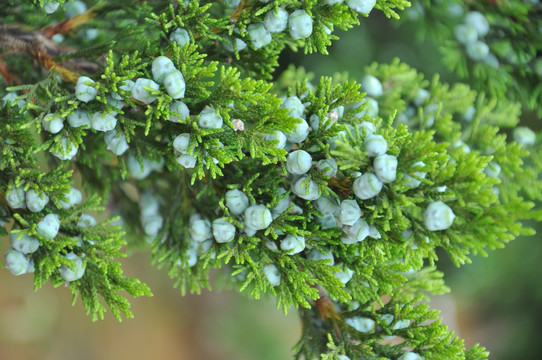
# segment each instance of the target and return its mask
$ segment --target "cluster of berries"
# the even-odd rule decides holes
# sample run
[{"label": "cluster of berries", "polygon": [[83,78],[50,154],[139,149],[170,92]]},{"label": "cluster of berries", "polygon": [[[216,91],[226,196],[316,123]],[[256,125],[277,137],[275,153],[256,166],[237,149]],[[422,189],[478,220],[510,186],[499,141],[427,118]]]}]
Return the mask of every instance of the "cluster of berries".
[{"label": "cluster of berries", "polygon": [[465,46],[466,53],[473,61],[481,61],[493,67],[497,68],[499,65],[498,59],[491,53],[488,45],[483,40],[490,30],[490,26],[486,18],[482,13],[475,11],[470,11],[465,16],[464,23],[456,26],[455,31],[456,39]]}]

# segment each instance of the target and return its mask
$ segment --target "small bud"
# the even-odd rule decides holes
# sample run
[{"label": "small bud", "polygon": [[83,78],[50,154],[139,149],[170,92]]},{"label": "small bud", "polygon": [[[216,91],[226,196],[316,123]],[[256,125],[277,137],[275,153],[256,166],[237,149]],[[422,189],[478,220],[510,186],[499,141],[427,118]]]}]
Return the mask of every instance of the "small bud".
[{"label": "small bud", "polygon": [[354,192],[357,197],[362,200],[366,200],[374,197],[380,193],[383,186],[383,182],[375,175],[371,173],[365,173],[359,177],[355,180],[352,186]]},{"label": "small bud", "polygon": [[176,69],[172,61],[168,57],[164,56],[158,56],[153,60],[152,65],[152,69],[153,79],[159,84],[163,82],[165,76],[170,73]]},{"label": "small bud", "polygon": [[59,115],[55,113],[55,114],[46,114],[42,120],[42,125],[43,129],[53,134],[55,134],[61,131],[63,127],[63,120]]},{"label": "small bud", "polygon": [[309,171],[312,165],[312,159],[311,155],[307,152],[303,150],[297,150],[290,153],[287,160],[286,166],[288,171],[292,174],[300,175],[304,174]]},{"label": "small bud", "polygon": [[293,255],[298,253],[304,250],[305,248],[305,238],[301,236],[288,235],[283,239],[281,240],[280,244],[281,250],[282,250],[288,253],[288,255]]},{"label": "small bud", "polygon": [[273,287],[279,285],[281,281],[281,275],[278,269],[275,265],[271,264],[271,265],[264,266],[263,270],[266,277],[270,283]]},{"label": "small bud", "polygon": [[47,214],[42,220],[37,223],[36,229],[37,233],[44,237],[49,239],[53,239],[57,234],[59,230],[60,226],[60,217],[56,214]]},{"label": "small bud", "polygon": [[78,78],[75,88],[75,95],[77,99],[83,102],[87,103],[95,98],[97,94],[97,89],[92,86],[95,82],[87,76],[82,76]]},{"label": "small bud", "polygon": [[18,251],[14,249],[10,249],[4,255],[6,263],[6,267],[12,274],[16,276],[21,275],[26,273],[29,266],[29,260],[23,253]]},{"label": "small bud", "polygon": [[26,205],[28,209],[32,212],[40,212],[46,206],[49,201],[48,195],[44,192],[37,193],[34,189],[31,189],[26,192]]},{"label": "small bud", "polygon": [[268,228],[272,221],[272,215],[269,209],[263,205],[253,205],[249,207],[244,211],[245,222],[247,226],[253,229],[258,230],[262,230]]},{"label": "small bud", "polygon": [[385,155],[380,155],[375,158],[373,165],[376,176],[384,183],[390,183],[396,180],[397,159],[394,155],[383,154]]},{"label": "small bud", "polygon": [[248,208],[249,204],[249,200],[247,196],[241,191],[237,189],[234,189],[226,191],[225,198],[226,205],[231,213],[234,215],[239,215],[243,213]]},{"label": "small bud", "polygon": [[156,100],[157,96],[150,93],[150,91],[144,88],[149,88],[152,90],[159,90],[159,85],[155,82],[149,79],[143,78],[138,78],[132,88],[132,97],[137,100],[147,104],[151,103]]},{"label": "small bud", "polygon": [[65,265],[61,265],[58,269],[61,276],[64,280],[70,282],[75,281],[83,277],[85,270],[85,266],[83,262],[82,258],[72,252],[70,252],[64,256],[66,259],[72,261],[70,266]]},{"label": "small bud", "polygon": [[35,252],[39,247],[39,241],[37,238],[23,234],[23,235],[15,233],[11,233],[9,239],[12,247],[18,251],[25,254],[30,254]]},{"label": "small bud", "polygon": [[355,200],[348,199],[341,202],[340,206],[334,214],[336,218],[338,223],[342,225],[353,225],[361,216],[361,210],[359,206]]},{"label": "small bud", "polygon": [[431,231],[446,230],[452,225],[455,215],[450,207],[441,201],[436,201],[429,205],[424,213],[424,219],[426,228]]},{"label": "small bud", "polygon": [[235,236],[236,230],[235,226],[223,218],[219,218],[214,220],[212,224],[212,232],[216,242],[221,243],[228,243],[234,240]]}]

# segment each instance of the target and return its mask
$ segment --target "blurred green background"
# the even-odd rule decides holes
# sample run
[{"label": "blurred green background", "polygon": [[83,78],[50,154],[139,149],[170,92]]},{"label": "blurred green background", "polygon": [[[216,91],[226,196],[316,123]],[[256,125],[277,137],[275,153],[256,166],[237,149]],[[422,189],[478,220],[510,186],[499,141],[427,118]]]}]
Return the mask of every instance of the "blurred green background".
[{"label": "blurred green background", "polygon": [[[279,360],[292,358],[291,349],[301,334],[300,322],[294,310],[285,317],[272,300],[251,301],[235,293],[224,291],[182,297],[177,289],[173,289],[165,271],[157,270],[150,265],[150,255],[137,253],[122,261],[126,275],[139,278],[151,286],[154,297],[131,300],[136,318],[117,323],[110,315],[103,321],[92,323],[79,302],[72,308],[69,291],[61,287],[54,290],[49,284],[35,293],[32,289],[32,276],[13,277],[7,270],[0,271],[0,282],[3,286],[0,295],[0,360],[128,359],[135,360],[156,358],[217,360],[221,359],[252,360]],[[446,273],[446,281],[452,290],[452,294],[433,298],[432,305],[442,310],[444,319],[468,345],[480,343],[492,352],[491,359],[540,359],[542,352],[542,267],[542,244],[539,236],[516,239],[503,250],[491,252],[489,258],[475,257],[472,264],[455,269],[444,253],[438,266]],[[369,19],[362,19],[362,26],[348,32],[336,32],[340,39],[329,49],[331,56],[297,54],[287,51],[281,59],[282,69],[292,62],[319,76],[348,71],[353,79],[361,79],[364,67],[374,61],[388,62],[396,57],[430,76],[438,72],[444,81],[454,81],[453,76],[443,68],[436,46],[429,41],[416,42],[413,24],[403,24],[400,29],[375,11]],[[540,121],[527,117],[524,123],[540,131]],[[4,251],[9,247],[8,239],[2,239]]]}]

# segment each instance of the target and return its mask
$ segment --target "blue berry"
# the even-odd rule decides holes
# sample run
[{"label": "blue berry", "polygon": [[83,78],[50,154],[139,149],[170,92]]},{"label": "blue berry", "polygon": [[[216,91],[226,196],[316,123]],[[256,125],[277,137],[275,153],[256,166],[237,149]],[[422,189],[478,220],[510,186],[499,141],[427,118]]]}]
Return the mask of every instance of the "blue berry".
[{"label": "blue berry", "polygon": [[301,118],[304,112],[305,108],[305,107],[301,101],[297,96],[291,96],[287,98],[286,98],[281,106],[281,108],[289,109],[289,111],[288,115],[293,117],[300,118]]},{"label": "blue berry", "polygon": [[376,0],[346,0],[346,4],[347,4],[349,8],[362,14],[369,14],[370,12],[374,7],[376,3]]},{"label": "blue berry", "polygon": [[290,153],[287,160],[286,166],[288,171],[292,174],[299,175],[307,173],[311,169],[312,163],[312,159],[311,155],[307,152],[303,150],[297,150]]},{"label": "blue berry", "polygon": [[[415,188],[419,186],[421,184],[421,180],[418,179],[411,176],[407,174],[405,174],[404,179],[406,180],[410,180],[404,185],[411,188]],[[419,178],[423,179],[425,178],[427,174],[425,172],[417,171],[412,174]],[[422,161],[420,161],[413,164],[413,167],[416,167],[425,166],[425,163]]]},{"label": "blue berry", "polygon": [[177,70],[173,70],[165,76],[163,80],[164,86],[168,94],[172,99],[176,99],[183,98],[185,94],[186,84],[183,76],[181,72]]},{"label": "blue berry", "polygon": [[236,231],[235,226],[223,218],[219,218],[214,220],[212,224],[212,232],[216,242],[221,243],[228,243],[234,240]]},{"label": "blue berry", "polygon": [[25,193],[23,185],[18,187],[11,187],[6,194],[6,201],[11,208],[14,209],[20,209],[25,208],[26,204],[25,199]]},{"label": "blue berry", "polygon": [[144,88],[148,88],[155,91],[159,91],[159,85],[155,82],[149,79],[143,78],[138,78],[132,88],[132,97],[137,100],[143,102],[141,103],[148,104],[154,102],[158,96],[152,94],[149,90]]},{"label": "blue berry", "polygon": [[57,234],[60,228],[60,217],[56,214],[47,214],[42,220],[37,223],[36,229],[37,233],[44,237],[49,239],[53,239]]},{"label": "blue berry", "polygon": [[335,273],[335,277],[341,281],[344,284],[348,283],[351,279],[353,277],[354,271],[344,266],[343,270]]},{"label": "blue berry", "polygon": [[258,23],[256,24],[251,24],[248,28],[248,34],[254,47],[258,49],[266,45],[270,44],[272,40],[272,36],[270,32],[266,29],[263,23]]},{"label": "blue berry", "polygon": [[351,326],[358,331],[363,333],[367,333],[372,331],[374,329],[375,325],[375,321],[369,318],[363,317],[355,317],[344,320],[346,323]]},{"label": "blue berry", "polygon": [[206,219],[202,219],[196,216],[190,219],[189,226],[189,232],[193,240],[198,242],[202,242],[208,239],[210,239],[212,235],[211,230],[211,225],[210,221]]},{"label": "blue berry", "polygon": [[25,254],[30,254],[35,252],[39,247],[39,240],[36,238],[25,234],[21,235],[16,233],[11,233],[9,239],[12,247],[18,251]]},{"label": "blue berry", "polygon": [[94,217],[88,214],[82,214],[79,219],[77,223],[77,226],[82,228],[86,228],[95,226],[97,223],[97,222]]},{"label": "blue berry", "polygon": [[266,206],[262,205],[256,205],[256,204],[249,207],[244,211],[245,223],[247,227],[257,230],[263,230],[269,227],[272,221],[272,215],[270,210]]},{"label": "blue berry", "polygon": [[117,123],[117,119],[115,117],[112,113],[100,112],[95,112],[91,119],[91,127],[95,130],[104,132],[109,131],[115,129]]},{"label": "blue berry", "polygon": [[272,287],[279,285],[281,281],[281,275],[278,269],[275,265],[271,264],[271,265],[264,266],[263,270],[266,277],[270,283]]},{"label": "blue berry", "polygon": [[[238,52],[239,52],[245,49],[247,45],[246,44],[242,39],[236,38],[230,38],[230,42],[229,43],[225,43],[223,44],[226,50],[231,51],[229,52],[234,52],[236,47]],[[233,44],[233,43],[235,43],[235,49]]]},{"label": "blue berry", "polygon": [[362,200],[366,200],[374,197],[379,194],[383,186],[383,182],[375,175],[371,173],[366,173],[356,178],[352,186],[354,192],[357,197]]},{"label": "blue berry", "polygon": [[16,276],[21,275],[26,273],[29,266],[29,259],[22,253],[14,249],[10,249],[4,255],[6,263],[6,267],[12,274]]},{"label": "blue berry", "polygon": [[200,113],[197,121],[199,126],[202,128],[217,129],[221,128],[223,125],[223,120],[219,113],[218,115],[213,107],[206,106]]},{"label": "blue berry", "polygon": [[369,236],[369,231],[370,227],[367,223],[363,218],[359,218],[352,226],[343,226],[343,231],[347,236],[341,237],[341,241],[346,244],[350,244],[357,243],[362,241]]},{"label": "blue berry", "polygon": [[419,354],[412,352],[405,352],[404,354],[400,356],[397,360],[423,360],[423,359]]},{"label": "blue berry", "polygon": [[291,134],[286,134],[287,140],[291,143],[300,143],[304,141],[308,136],[309,132],[309,126],[308,124],[305,120],[301,119],[297,119],[300,121],[296,123],[296,126]]},{"label": "blue berry", "polygon": [[375,77],[371,75],[367,75],[361,80],[361,85],[363,89],[367,94],[368,95],[372,97],[377,97],[381,96],[383,92],[383,88],[381,82]]},{"label": "blue berry", "polygon": [[70,252],[63,257],[70,261],[70,265],[61,265],[58,269],[61,276],[65,281],[70,282],[75,281],[83,277],[85,270],[85,265],[83,262],[82,258],[72,252]]},{"label": "blue berry", "polygon": [[294,40],[302,39],[308,37],[312,34],[313,28],[313,20],[308,13],[304,10],[299,9],[293,12],[290,16],[288,21],[290,34]]},{"label": "blue berry", "polygon": [[26,192],[26,205],[28,209],[32,212],[40,212],[46,206],[49,201],[49,196],[44,192],[37,193],[34,189],[31,189]]},{"label": "blue berry", "polygon": [[466,45],[466,52],[468,56],[472,59],[476,61],[480,61],[485,59],[489,54],[489,48],[487,44],[481,41],[476,41]]},{"label": "blue berry", "polygon": [[394,155],[383,154],[385,155],[380,155],[376,157],[373,163],[374,170],[377,177],[384,183],[390,183],[396,180],[397,159]]},{"label": "blue berry", "polygon": [[87,7],[85,3],[77,0],[72,2],[67,2],[64,4],[65,8],[65,13],[68,18],[84,13],[87,9]]},{"label": "blue berry", "polygon": [[303,176],[297,180],[293,185],[291,190],[294,194],[303,199],[308,200],[315,200],[320,197],[319,192],[318,185],[312,180],[308,180],[308,183],[306,183],[307,179],[307,176]]},{"label": "blue berry", "polygon": [[90,114],[87,111],[83,110],[74,110],[72,113],[67,116],[67,120],[69,125],[72,127],[79,127],[83,126],[86,128],[90,128],[91,124]]},{"label": "blue berry", "polygon": [[422,106],[427,100],[430,96],[430,94],[427,90],[423,89],[419,89],[414,99],[413,100],[413,104],[418,107]]},{"label": "blue berry", "polygon": [[269,141],[274,141],[278,142],[273,146],[276,148],[280,149],[284,149],[286,144],[287,138],[285,134],[280,131],[277,130],[270,134],[266,134],[263,139]]},{"label": "blue berry", "polygon": [[321,251],[316,249],[312,249],[307,256],[307,259],[314,261],[327,260],[326,263],[331,266],[334,265],[334,257],[332,253],[328,250]]},{"label": "blue berry", "polygon": [[339,207],[334,214],[337,220],[338,224],[343,225],[353,225],[361,216],[361,210],[356,200],[347,199],[342,201]]},{"label": "blue berry", "polygon": [[280,241],[280,245],[281,249],[282,250],[288,253],[288,255],[293,255],[299,253],[305,249],[305,238],[301,236],[287,235],[285,238]]},{"label": "blue berry", "polygon": [[155,237],[163,226],[163,217],[159,214],[154,214],[156,215],[145,216],[147,217],[142,217],[141,222],[142,222],[143,230],[147,236]]},{"label": "blue berry", "polygon": [[129,148],[125,135],[121,131],[117,136],[117,131],[115,130],[105,132],[104,139],[107,145],[107,149],[114,153],[115,155],[119,156],[125,153]]},{"label": "blue berry", "polygon": [[429,205],[424,213],[424,221],[425,225],[428,230],[433,231],[445,230],[449,228],[453,223],[455,215],[450,207],[441,201],[433,202]]},{"label": "blue berry", "polygon": [[314,205],[315,205],[316,209],[325,215],[333,214],[339,207],[339,203],[338,203],[337,199],[334,198],[328,195],[326,195],[319,197],[316,201]]},{"label": "blue berry", "polygon": [[455,27],[454,32],[456,39],[461,43],[465,45],[468,44],[475,42],[477,40],[478,36],[477,30],[471,25],[464,24],[460,24]]},{"label": "blue berry", "polygon": [[380,135],[371,134],[365,138],[364,143],[365,148],[368,154],[368,156],[373,157],[380,155],[385,154],[388,149],[388,144],[384,137]]},{"label": "blue berry", "polygon": [[162,83],[165,76],[176,69],[171,59],[165,56],[158,56],[153,60],[152,65],[152,72],[154,81],[160,84]]},{"label": "blue berry", "polygon": [[182,154],[186,154],[190,144],[190,134],[188,133],[182,133],[175,138],[173,142],[173,148],[178,152]]},{"label": "blue berry", "polygon": [[176,158],[176,162],[178,163],[182,166],[187,169],[193,169],[195,166],[197,162],[197,158],[191,155],[185,154],[181,154]]},{"label": "blue berry", "polygon": [[490,27],[488,21],[482,13],[475,11],[471,11],[466,14],[465,19],[465,24],[472,26],[476,31],[479,37],[485,36],[489,31]]},{"label": "blue berry", "polygon": [[56,1],[49,0],[45,0],[43,5],[43,9],[47,14],[51,14],[55,12],[61,4]]},{"label": "blue berry", "polygon": [[[180,101],[175,101],[170,104],[169,108],[170,114],[168,121],[176,122],[180,122],[188,117],[189,117],[190,113],[189,109],[186,104]],[[180,114],[178,116],[173,114],[174,113]]]},{"label": "blue berry", "polygon": [[77,154],[78,150],[78,148],[71,142],[70,142],[68,138],[64,137],[62,137],[60,141],[61,149],[60,151],[52,151],[51,154],[61,160],[70,160]]},{"label": "blue berry", "polygon": [[325,176],[332,177],[336,175],[338,170],[338,167],[336,163],[335,159],[331,158],[332,159],[325,159],[318,161],[317,166],[318,171],[322,171]]},{"label": "blue berry", "polygon": [[190,38],[189,34],[187,30],[181,28],[177,28],[170,34],[169,39],[170,41],[175,42],[181,46],[182,47],[186,44],[190,42]]},{"label": "blue berry", "polygon": [[268,11],[265,17],[264,21],[264,25],[267,30],[271,33],[279,33],[285,30],[288,24],[288,20],[289,16],[288,12],[282,8],[278,7]]},{"label": "blue berry", "polygon": [[521,127],[516,127],[513,131],[513,138],[515,142],[524,146],[528,146],[533,145],[536,141],[536,133],[532,130],[530,128],[523,126],[519,126]]},{"label": "blue berry", "polygon": [[86,103],[96,98],[97,93],[97,89],[92,86],[95,82],[87,76],[82,76],[78,78],[75,88],[75,95],[77,99],[81,101]]},{"label": "blue berry", "polygon": [[63,127],[63,120],[59,115],[55,113],[55,114],[46,114],[42,120],[42,125],[43,129],[51,133],[55,134],[61,131]]},{"label": "blue berry", "polygon": [[82,199],[82,194],[78,189],[71,187],[65,194],[65,200],[60,200],[60,203],[63,209],[68,209],[75,205],[81,203]]}]

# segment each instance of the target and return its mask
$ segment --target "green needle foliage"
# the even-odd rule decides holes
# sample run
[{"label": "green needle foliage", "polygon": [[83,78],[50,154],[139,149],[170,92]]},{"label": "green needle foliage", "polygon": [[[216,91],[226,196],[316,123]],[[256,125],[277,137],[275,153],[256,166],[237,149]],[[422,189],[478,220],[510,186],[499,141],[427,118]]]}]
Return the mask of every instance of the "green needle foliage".
[{"label": "green needle foliage", "polygon": [[[182,294],[212,287],[209,276],[214,268],[231,287],[256,299],[270,293],[283,311],[298,309],[304,330],[295,351],[299,359],[485,359],[489,354],[479,345],[469,349],[440,322],[438,311],[428,308],[428,296],[449,291],[436,267],[438,248],[443,249],[457,266],[470,262],[473,255],[501,247],[518,236],[534,234],[524,221],[542,217],[533,205],[542,192],[540,147],[533,132],[518,128],[522,106],[540,112],[538,67],[526,68],[535,58],[541,42],[523,26],[539,16],[539,5],[519,1],[461,5],[453,1],[417,2],[420,26],[442,43],[446,62],[462,76],[473,75],[475,85],[442,83],[437,75],[430,80],[401,61],[367,66],[362,88],[344,74],[315,80],[310,73],[291,67],[272,82],[283,48],[328,54],[335,27],[346,31],[369,16],[355,5],[363,1],[185,1],[96,1],[90,9],[74,10],[75,3],[66,2],[50,15],[43,16],[56,2],[43,0],[1,4],[2,104],[0,111],[0,210],[2,235],[10,235],[13,249],[6,251],[6,267],[16,275],[33,272],[36,291],[48,280],[55,286],[67,283],[75,301],[79,297],[93,320],[104,317],[106,306],[117,319],[132,316],[126,296],[152,296],[148,286],[123,275],[117,260],[126,244],[152,253],[155,265],[165,268]],[[511,64],[474,64],[454,37],[454,29],[468,11],[480,11],[491,27],[486,37],[498,61],[506,57]],[[283,31],[271,34],[264,27],[268,15],[279,11],[302,11],[304,36],[296,35],[292,18]],[[411,3],[400,0],[377,0],[372,13],[380,11],[393,22]],[[167,80],[176,68],[182,75],[182,95],[175,95]],[[24,238],[40,243],[35,251],[22,251],[18,244]],[[360,181],[369,175],[380,185],[372,195],[362,195],[374,186]],[[169,61],[172,67],[162,81],[160,61]],[[509,53],[496,51],[509,43],[517,61],[512,61]],[[56,217],[58,225],[46,223]],[[456,17],[445,15],[452,8]],[[513,130],[515,142],[506,133]]]}]

